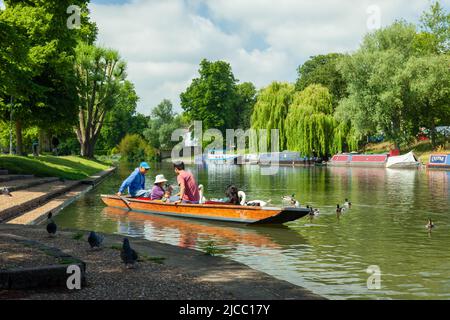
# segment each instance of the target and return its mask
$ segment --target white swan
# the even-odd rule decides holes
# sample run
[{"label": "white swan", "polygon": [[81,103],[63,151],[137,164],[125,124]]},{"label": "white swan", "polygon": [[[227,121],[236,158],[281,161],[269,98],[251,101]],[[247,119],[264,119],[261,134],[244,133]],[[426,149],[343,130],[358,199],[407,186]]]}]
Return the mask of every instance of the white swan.
[{"label": "white swan", "polygon": [[267,201],[258,200],[254,200],[247,202],[246,201],[246,196],[245,192],[241,191],[238,191],[238,196],[240,199],[240,205],[260,206],[263,207],[268,205],[271,201],[270,199]]},{"label": "white swan", "polygon": [[204,186],[201,183],[198,187],[200,199],[199,202],[201,204],[206,202],[207,201],[205,197],[203,195]]}]

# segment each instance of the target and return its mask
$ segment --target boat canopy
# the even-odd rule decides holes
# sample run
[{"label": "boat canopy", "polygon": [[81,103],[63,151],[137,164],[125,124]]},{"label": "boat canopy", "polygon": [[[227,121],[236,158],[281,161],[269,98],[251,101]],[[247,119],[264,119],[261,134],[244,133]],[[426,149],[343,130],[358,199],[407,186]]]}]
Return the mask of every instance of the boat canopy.
[{"label": "boat canopy", "polygon": [[414,166],[419,164],[416,157],[412,151],[408,153],[403,155],[389,157],[386,164],[386,167],[399,167],[410,166]]}]

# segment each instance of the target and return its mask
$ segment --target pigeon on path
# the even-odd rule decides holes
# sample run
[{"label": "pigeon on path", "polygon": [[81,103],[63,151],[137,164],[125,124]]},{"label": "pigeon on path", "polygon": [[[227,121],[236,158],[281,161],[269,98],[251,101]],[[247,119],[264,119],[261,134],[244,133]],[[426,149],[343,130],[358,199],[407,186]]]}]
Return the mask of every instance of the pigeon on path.
[{"label": "pigeon on path", "polygon": [[131,248],[128,238],[124,238],[121,253],[121,258],[127,268],[129,265],[134,266],[134,265],[138,258],[138,254],[135,250]]}]

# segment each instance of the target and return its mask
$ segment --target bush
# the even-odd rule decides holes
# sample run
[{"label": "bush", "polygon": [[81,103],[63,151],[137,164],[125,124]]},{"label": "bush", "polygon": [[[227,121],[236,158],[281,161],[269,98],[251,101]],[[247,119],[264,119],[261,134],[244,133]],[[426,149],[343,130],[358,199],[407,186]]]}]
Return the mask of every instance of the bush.
[{"label": "bush", "polygon": [[136,134],[127,134],[122,140],[119,145],[118,148],[123,160],[124,160],[130,163],[138,163],[144,161],[154,160],[155,156],[155,152],[150,146],[140,135]]}]

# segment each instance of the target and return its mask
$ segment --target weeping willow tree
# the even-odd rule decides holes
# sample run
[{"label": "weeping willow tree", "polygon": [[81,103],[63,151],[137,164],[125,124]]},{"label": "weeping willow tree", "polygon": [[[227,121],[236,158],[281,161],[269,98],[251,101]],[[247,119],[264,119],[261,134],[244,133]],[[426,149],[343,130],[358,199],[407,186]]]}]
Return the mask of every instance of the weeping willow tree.
[{"label": "weeping willow tree", "polygon": [[313,84],[309,86],[304,90],[295,94],[285,122],[287,143],[288,150],[298,151],[303,155],[310,155],[314,152],[320,155],[326,155],[336,152],[335,137],[335,128],[339,126],[333,115],[332,96],[327,88],[320,85]]},{"label": "weeping willow tree", "polygon": [[358,150],[359,137],[356,132],[355,128],[351,126],[351,122],[343,121],[336,126],[334,130],[333,153],[340,153],[344,151],[349,151],[349,152]]},{"label": "weeping willow tree", "polygon": [[285,127],[285,120],[288,113],[288,108],[291,103],[294,92],[294,85],[287,83],[274,82],[267,87],[261,90],[258,96],[251,119],[251,129],[267,129],[267,145],[271,146],[271,138],[270,129],[279,129],[279,144],[280,150],[284,150],[287,146]]}]

